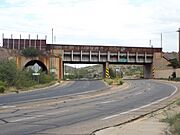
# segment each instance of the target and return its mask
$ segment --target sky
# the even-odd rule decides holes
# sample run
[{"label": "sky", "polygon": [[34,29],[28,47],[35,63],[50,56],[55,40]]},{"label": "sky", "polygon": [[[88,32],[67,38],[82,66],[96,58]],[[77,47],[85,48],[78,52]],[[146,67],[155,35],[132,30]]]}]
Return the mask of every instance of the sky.
[{"label": "sky", "polygon": [[[14,38],[19,38],[21,33],[21,38],[28,38],[29,33],[32,39],[37,38],[44,39],[47,34],[47,43],[52,43],[52,27],[53,29],[53,43],[60,44],[105,45],[123,46],[150,47],[152,45],[154,47],[161,47],[161,32],[162,34],[162,46],[164,52],[178,51],[178,33],[176,32],[180,26],[180,7],[179,9],[180,0],[0,0],[0,37],[4,32],[5,38],[10,38],[12,33]],[[1,37],[0,44],[2,47],[2,39]],[[150,44],[151,39],[151,45]]]}]

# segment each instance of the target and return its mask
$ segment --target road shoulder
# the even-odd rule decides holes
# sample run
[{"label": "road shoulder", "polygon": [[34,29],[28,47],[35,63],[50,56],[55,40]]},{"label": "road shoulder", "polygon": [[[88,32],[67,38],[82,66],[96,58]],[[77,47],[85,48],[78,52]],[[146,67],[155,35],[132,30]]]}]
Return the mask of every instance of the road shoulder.
[{"label": "road shoulder", "polygon": [[[150,110],[148,114],[141,117],[141,116],[137,119],[133,120],[121,125],[109,127],[105,129],[95,132],[95,135],[136,135],[171,135],[170,131],[169,130],[169,124],[164,122],[162,122],[162,120],[167,118],[168,116],[173,115],[180,113],[180,106],[177,106],[175,102],[180,96],[180,83],[175,82],[171,82],[171,84],[175,85],[178,89],[177,93],[172,97],[164,102],[165,108],[161,106],[161,107],[159,110],[157,107],[157,111],[155,111],[152,112],[152,114]],[[167,83],[167,81],[158,81],[160,82]]]}]

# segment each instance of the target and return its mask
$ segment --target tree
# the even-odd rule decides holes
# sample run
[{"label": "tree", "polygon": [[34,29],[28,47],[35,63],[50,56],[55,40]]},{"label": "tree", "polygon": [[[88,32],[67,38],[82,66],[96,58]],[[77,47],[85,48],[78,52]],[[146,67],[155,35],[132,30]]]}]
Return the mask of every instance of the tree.
[{"label": "tree", "polygon": [[16,80],[17,70],[15,61],[11,60],[1,60],[0,63],[0,80],[4,82],[8,85],[10,86],[14,85]]},{"label": "tree", "polygon": [[39,51],[37,49],[30,47],[32,48],[27,48],[23,50],[22,51],[22,55],[25,57],[37,57],[39,55]]},{"label": "tree", "polygon": [[115,78],[116,76],[116,72],[111,68],[109,68],[109,74],[111,78]]},{"label": "tree", "polygon": [[172,77],[175,78],[176,78],[176,70],[180,65],[177,59],[175,58],[170,60],[170,64],[167,66],[169,66],[173,67],[174,71],[172,74]]}]

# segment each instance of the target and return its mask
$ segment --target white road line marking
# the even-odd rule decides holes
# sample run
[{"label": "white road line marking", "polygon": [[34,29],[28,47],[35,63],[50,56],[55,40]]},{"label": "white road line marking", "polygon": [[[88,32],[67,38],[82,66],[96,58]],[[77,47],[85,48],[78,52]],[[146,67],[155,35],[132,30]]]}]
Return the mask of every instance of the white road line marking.
[{"label": "white road line marking", "polygon": [[25,118],[18,119],[16,120],[12,120],[8,122],[18,122],[28,120],[36,118],[37,117],[27,117]]},{"label": "white road line marking", "polygon": [[119,116],[117,113],[116,115],[112,115],[104,118],[100,120],[105,120],[113,118]]},{"label": "white road line marking", "polygon": [[136,96],[142,94],[144,92],[139,92],[134,95]]},{"label": "white road line marking", "polygon": [[101,120],[105,120],[109,119],[122,115],[128,114],[128,113],[136,111],[142,109],[146,107],[148,107],[152,105],[156,104],[169,98],[173,96],[178,90],[179,89],[175,86],[171,84],[170,85],[175,88],[175,90],[171,95],[164,98],[158,100],[146,105],[133,109],[132,109],[128,111],[123,112],[118,114],[112,115],[101,119]]},{"label": "white road line marking", "polygon": [[70,111],[68,110],[65,110],[56,112],[52,113],[48,113],[43,115],[37,115],[35,116],[22,118],[14,120],[8,121],[11,122],[18,122],[23,121],[30,120],[43,117],[51,115],[53,115],[65,112]]},{"label": "white road line marking", "polygon": [[4,109],[9,108],[15,108],[17,106],[2,106],[0,107]]},{"label": "white road line marking", "polygon": [[116,100],[109,100],[111,101],[106,101],[100,103],[103,104],[104,104],[116,102]]}]

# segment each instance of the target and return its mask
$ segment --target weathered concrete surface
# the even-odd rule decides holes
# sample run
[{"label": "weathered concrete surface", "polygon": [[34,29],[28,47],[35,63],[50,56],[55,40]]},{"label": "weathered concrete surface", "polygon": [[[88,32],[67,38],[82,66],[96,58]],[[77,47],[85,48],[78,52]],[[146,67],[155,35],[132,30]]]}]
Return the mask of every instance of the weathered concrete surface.
[{"label": "weathered concrete surface", "polygon": [[14,56],[14,54],[7,49],[3,48],[0,47],[0,61],[2,59],[6,59],[10,58]]},{"label": "weathered concrete surface", "polygon": [[162,122],[159,122],[159,120],[155,118],[144,118],[122,126],[109,128],[108,129],[97,132],[96,135],[163,135],[166,128],[167,128],[167,124]]}]

